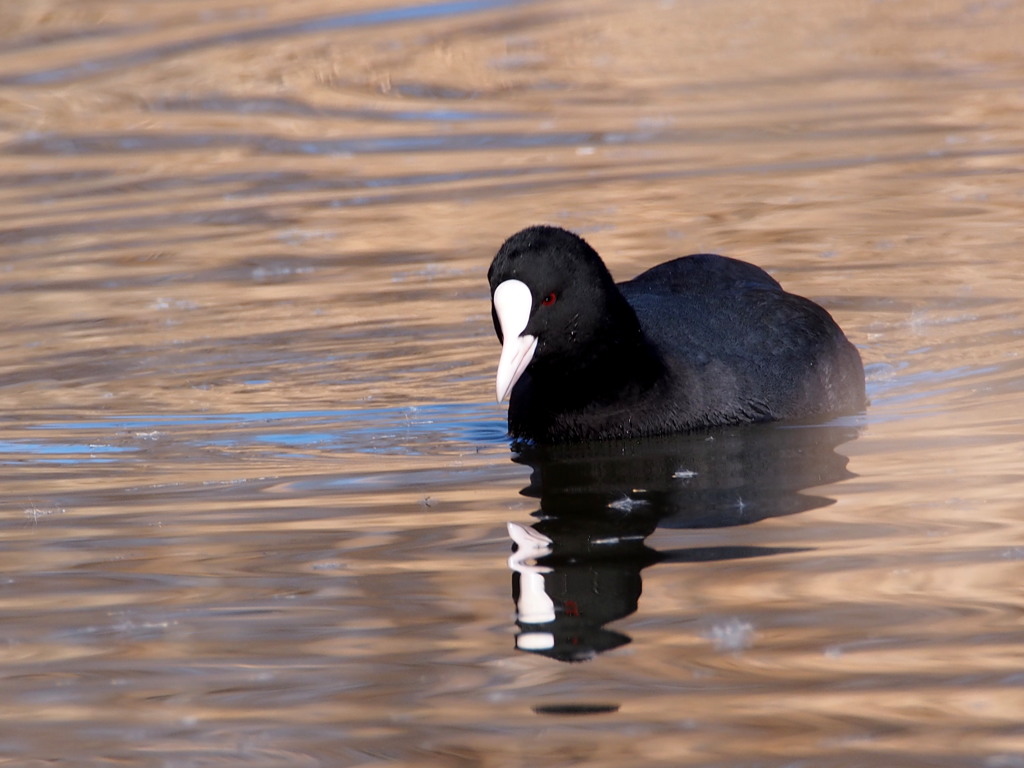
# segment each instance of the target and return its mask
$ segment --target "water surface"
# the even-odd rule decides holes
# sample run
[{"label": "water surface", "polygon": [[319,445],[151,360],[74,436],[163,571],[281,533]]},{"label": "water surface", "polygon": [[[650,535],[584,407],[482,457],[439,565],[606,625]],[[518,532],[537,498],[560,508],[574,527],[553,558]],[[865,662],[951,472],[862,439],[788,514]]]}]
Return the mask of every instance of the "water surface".
[{"label": "water surface", "polygon": [[[221,0],[37,2],[0,7],[0,513],[3,529],[0,764],[15,766],[539,766],[1024,766],[1022,425],[1024,98],[1024,12],[1014,3],[945,0],[913,4],[498,1],[423,3]],[[786,425],[548,451],[513,451],[504,438],[504,410],[491,401],[496,354],[484,272],[508,233],[542,221],[583,232],[621,280],[673,255],[712,250],[759,263],[790,289],[828,306],[864,355],[872,404],[865,415],[826,425]]]}]

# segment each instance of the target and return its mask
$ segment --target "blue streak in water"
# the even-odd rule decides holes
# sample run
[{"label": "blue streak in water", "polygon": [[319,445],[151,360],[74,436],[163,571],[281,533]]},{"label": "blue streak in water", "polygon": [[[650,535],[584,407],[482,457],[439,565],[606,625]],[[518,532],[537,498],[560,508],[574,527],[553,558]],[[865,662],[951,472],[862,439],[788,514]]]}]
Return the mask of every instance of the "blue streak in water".
[{"label": "blue streak in water", "polygon": [[[88,463],[115,460],[113,456],[143,450],[141,445],[112,445],[99,441],[112,431],[122,441],[127,433],[137,432],[144,439],[148,433],[161,433],[184,444],[211,447],[276,446],[289,450],[312,447],[328,451],[367,453],[429,453],[443,446],[478,447],[482,444],[498,445],[506,440],[505,425],[491,404],[471,403],[364,409],[310,410],[242,413],[137,415],[25,425],[25,430],[59,432],[64,439],[50,443],[34,440],[8,439],[0,442],[0,464],[31,462]],[[69,442],[68,437],[86,432],[81,443]]]},{"label": "blue streak in water", "polygon": [[479,12],[521,3],[525,0],[457,0],[427,5],[379,9],[341,15],[334,15],[273,26],[195,38],[116,55],[81,61],[68,66],[0,77],[0,85],[35,85],[60,83],[102,74],[112,70],[125,69],[153,61],[193,52],[205,48],[335,30],[348,29],[427,19],[441,18]]}]

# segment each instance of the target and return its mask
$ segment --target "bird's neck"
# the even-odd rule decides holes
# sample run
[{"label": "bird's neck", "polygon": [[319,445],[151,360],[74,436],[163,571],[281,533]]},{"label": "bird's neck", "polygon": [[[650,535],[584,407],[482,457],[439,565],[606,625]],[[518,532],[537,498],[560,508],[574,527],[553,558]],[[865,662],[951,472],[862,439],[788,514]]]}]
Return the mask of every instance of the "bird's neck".
[{"label": "bird's neck", "polygon": [[644,334],[631,308],[623,302],[625,312],[606,324],[590,343],[577,349],[572,349],[557,360],[539,361],[531,371],[536,389],[544,391],[544,399],[562,409],[571,410],[612,403],[640,396],[664,377],[665,365],[660,355]]}]

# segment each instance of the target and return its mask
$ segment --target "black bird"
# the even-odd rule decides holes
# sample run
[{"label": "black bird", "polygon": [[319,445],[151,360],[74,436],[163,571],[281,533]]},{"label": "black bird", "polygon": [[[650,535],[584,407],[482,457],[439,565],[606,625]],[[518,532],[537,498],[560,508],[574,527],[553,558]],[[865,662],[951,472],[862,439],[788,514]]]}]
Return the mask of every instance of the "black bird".
[{"label": "black bird", "polygon": [[788,293],[765,271],[749,263],[712,254],[691,255],[660,264],[629,281],[616,284],[598,254],[580,236],[555,226],[533,226],[514,234],[501,247],[488,270],[494,326],[502,346],[496,381],[498,401],[509,397],[508,425],[511,437],[545,443],[651,436],[723,425],[822,417],[859,412],[866,406],[864,373],[860,355],[825,309],[807,299]]}]

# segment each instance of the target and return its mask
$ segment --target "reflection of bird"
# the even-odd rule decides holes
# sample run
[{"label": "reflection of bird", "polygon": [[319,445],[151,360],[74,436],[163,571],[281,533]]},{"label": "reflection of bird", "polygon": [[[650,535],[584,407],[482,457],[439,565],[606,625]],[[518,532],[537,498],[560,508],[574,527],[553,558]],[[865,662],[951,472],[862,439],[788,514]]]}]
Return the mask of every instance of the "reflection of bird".
[{"label": "reflection of bird", "polygon": [[[700,434],[673,435],[639,440],[609,440],[551,445],[519,444],[515,461],[532,467],[530,483],[521,493],[540,501],[533,525],[507,524],[515,549],[508,563],[513,572],[512,596],[517,608],[517,649],[565,661],[582,661],[629,642],[628,635],[606,626],[638,610],[645,568],[678,564],[709,568],[722,561],[796,554],[802,550],[789,547],[752,546],[723,531],[712,540],[702,535],[699,546],[686,546],[687,537],[675,537],[684,547],[668,549],[648,547],[647,538],[658,528],[708,529],[747,525],[771,517],[804,512],[833,503],[823,487],[854,476],[835,447],[857,436],[856,426],[767,424],[716,429],[713,442]],[[718,649],[733,651],[747,647],[753,636],[753,628],[741,623],[713,627],[711,638]]]},{"label": "reflection of bird", "polygon": [[817,304],[787,292],[762,269],[744,262],[708,254],[684,257],[654,267],[630,281],[616,285],[597,253],[580,237],[556,227],[531,227],[512,236],[502,245],[489,270],[494,326],[503,346],[497,374],[497,397],[510,397],[509,426],[512,436],[551,442],[667,434],[702,427],[857,412],[865,406],[864,375],[859,354],[827,312]]}]

